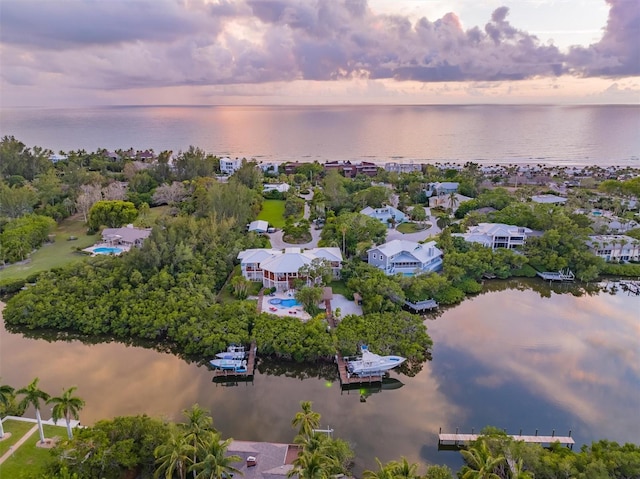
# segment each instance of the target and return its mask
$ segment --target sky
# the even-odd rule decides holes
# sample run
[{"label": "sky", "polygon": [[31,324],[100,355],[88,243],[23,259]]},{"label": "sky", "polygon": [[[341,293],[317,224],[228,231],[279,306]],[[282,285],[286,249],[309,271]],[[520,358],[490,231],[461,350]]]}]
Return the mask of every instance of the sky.
[{"label": "sky", "polygon": [[463,104],[467,103],[640,104],[640,0],[103,0],[0,0],[0,107],[74,107],[110,105],[325,104]]}]

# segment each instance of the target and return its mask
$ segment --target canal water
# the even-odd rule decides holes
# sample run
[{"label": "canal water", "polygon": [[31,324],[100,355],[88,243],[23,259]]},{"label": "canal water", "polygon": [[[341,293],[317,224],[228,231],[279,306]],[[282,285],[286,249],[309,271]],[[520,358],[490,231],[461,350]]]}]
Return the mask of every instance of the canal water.
[{"label": "canal water", "polygon": [[376,456],[384,462],[404,456],[413,461],[448,464],[456,469],[461,463],[458,453],[437,450],[437,434],[441,427],[443,432],[471,432],[490,424],[514,432],[565,435],[571,432],[578,446],[599,439],[640,444],[640,298],[619,288],[596,292],[565,285],[551,286],[538,280],[494,282],[483,293],[425,320],[434,342],[433,357],[413,378],[391,372],[391,381],[379,390],[341,391],[334,367],[302,367],[261,360],[253,383],[217,384],[206,366],[184,360],[168,352],[103,340],[62,339],[54,335],[0,331],[0,373],[3,382],[20,388],[37,376],[43,389],[55,396],[74,384],[87,404],[80,417],[83,425],[118,415],[146,414],[181,421],[181,411],[196,403],[210,410],[216,427],[226,436],[245,440],[291,442],[295,433],[290,423],[302,400],[310,400],[322,417],[322,427],[334,429],[334,435],[350,441],[357,454],[356,471],[375,466]]}]

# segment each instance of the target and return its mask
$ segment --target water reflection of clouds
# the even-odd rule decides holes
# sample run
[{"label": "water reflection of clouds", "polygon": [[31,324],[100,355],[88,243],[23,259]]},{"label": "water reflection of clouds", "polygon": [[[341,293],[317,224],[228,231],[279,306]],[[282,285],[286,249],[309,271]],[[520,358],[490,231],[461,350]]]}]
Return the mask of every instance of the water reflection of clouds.
[{"label": "water reflection of clouds", "polygon": [[622,440],[639,440],[640,420],[637,413],[640,402],[640,338],[637,312],[640,308],[640,298],[603,295],[577,297],[567,294],[544,298],[532,291],[504,291],[477,297],[448,312],[429,326],[436,345],[435,362],[438,343],[469,355],[492,373],[473,379],[478,384],[493,388],[501,388],[506,381],[520,384],[531,392],[575,415],[599,436]]}]

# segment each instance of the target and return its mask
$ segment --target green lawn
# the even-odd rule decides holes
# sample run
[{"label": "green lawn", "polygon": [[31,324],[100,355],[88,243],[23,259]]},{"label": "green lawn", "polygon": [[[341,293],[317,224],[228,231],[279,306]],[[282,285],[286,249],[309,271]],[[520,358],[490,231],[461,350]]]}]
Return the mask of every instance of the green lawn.
[{"label": "green lawn", "polygon": [[[99,235],[88,236],[86,227],[81,216],[64,219],[53,232],[54,242],[43,246],[30,256],[31,261],[25,264],[16,264],[0,270],[0,280],[9,279],[23,279],[32,274],[48,270],[74,262],[83,260],[87,255],[77,252],[75,248],[85,248],[94,244],[101,239]],[[75,236],[75,240],[68,239]]]},{"label": "green lawn", "polygon": [[397,231],[398,231],[404,234],[417,232],[422,231],[426,229],[426,225],[415,223],[401,223],[396,227]]},{"label": "green lawn", "polygon": [[[39,440],[39,435],[37,430],[26,442],[16,449],[12,456],[0,465],[0,478],[6,478],[19,479],[23,477],[33,477],[40,472],[51,457],[51,449],[37,448],[36,444]],[[66,438],[66,427],[44,425],[45,438],[51,438],[58,437],[62,439]],[[27,423],[32,426],[32,423]]]},{"label": "green lawn", "polygon": [[[88,255],[78,252],[77,248],[82,249],[92,245],[101,240],[101,236],[98,234],[87,236],[87,227],[81,215],[76,215],[62,221],[53,233],[54,243],[44,245],[30,256],[31,261],[25,264],[16,264],[0,270],[0,280],[11,279],[24,279],[33,274],[82,260]],[[160,216],[169,212],[170,208],[166,206],[151,208],[149,215],[149,222],[153,221]],[[69,240],[70,236],[77,239]]]},{"label": "green lawn", "polygon": [[3,426],[5,433],[11,433],[11,436],[7,439],[0,441],[0,457],[25,434],[29,430],[36,424],[32,423],[23,421],[7,420],[3,422]]},{"label": "green lawn", "polygon": [[263,202],[261,211],[257,218],[259,220],[264,220],[268,222],[270,226],[277,228],[282,228],[285,224],[284,214],[285,204],[285,200],[277,200],[265,199]]},{"label": "green lawn", "polygon": [[337,281],[333,281],[328,285],[331,287],[334,294],[340,294],[344,296],[348,299],[353,300],[353,294],[347,287],[344,281],[341,280]]}]

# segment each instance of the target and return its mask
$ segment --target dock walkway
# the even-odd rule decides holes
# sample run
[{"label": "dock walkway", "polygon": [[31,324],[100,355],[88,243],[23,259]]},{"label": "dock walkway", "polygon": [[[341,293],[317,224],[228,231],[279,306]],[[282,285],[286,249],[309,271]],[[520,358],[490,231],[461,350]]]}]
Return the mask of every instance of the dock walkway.
[{"label": "dock walkway", "polygon": [[564,271],[562,270],[557,272],[537,272],[536,274],[540,277],[545,280],[552,281],[575,281],[575,276],[573,272],[569,270]]},{"label": "dock walkway", "polygon": [[251,343],[251,344],[247,361],[246,371],[240,372],[241,371],[230,370],[216,369],[213,371],[214,375],[214,379],[217,378],[222,378],[229,377],[227,378],[242,377],[253,377],[256,361],[256,353],[257,347],[255,341]]},{"label": "dock walkway", "polygon": [[[568,436],[556,436],[554,430],[551,436],[543,436],[537,435],[537,430],[535,435],[524,435],[520,434],[516,435],[509,435],[513,440],[544,445],[550,445],[553,443],[557,442],[572,449],[575,442],[571,435],[571,430]],[[482,435],[478,434],[444,433],[440,432],[438,435],[438,446],[454,446],[461,447],[472,441],[476,440]]]},{"label": "dock walkway", "polygon": [[382,383],[383,375],[367,376],[362,377],[350,374],[347,368],[347,360],[338,352],[335,357],[338,368],[341,386],[348,387],[352,385]]}]

